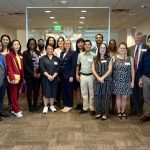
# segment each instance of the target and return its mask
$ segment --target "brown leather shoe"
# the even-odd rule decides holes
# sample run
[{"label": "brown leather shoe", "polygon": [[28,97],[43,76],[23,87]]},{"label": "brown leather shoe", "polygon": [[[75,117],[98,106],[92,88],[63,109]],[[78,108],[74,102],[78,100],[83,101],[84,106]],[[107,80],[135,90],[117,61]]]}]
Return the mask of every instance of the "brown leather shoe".
[{"label": "brown leather shoe", "polygon": [[150,121],[150,116],[142,116],[139,121],[141,122],[139,123],[143,123],[149,121]]}]

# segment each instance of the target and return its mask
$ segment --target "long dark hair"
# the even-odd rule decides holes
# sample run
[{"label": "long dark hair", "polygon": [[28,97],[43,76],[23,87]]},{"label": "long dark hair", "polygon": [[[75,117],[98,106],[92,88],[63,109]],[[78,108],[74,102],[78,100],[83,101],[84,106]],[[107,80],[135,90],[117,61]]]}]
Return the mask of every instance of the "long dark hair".
[{"label": "long dark hair", "polygon": [[113,42],[114,42],[115,46],[114,48],[115,52],[114,50],[115,53],[117,51],[117,47],[116,40],[112,39],[109,41],[109,43],[108,48],[110,52],[112,50],[110,46],[110,43]]},{"label": "long dark hair", "polygon": [[34,38],[30,38],[29,40],[28,38],[27,46],[27,50],[30,50],[30,47],[29,46],[31,41],[34,41],[35,45],[35,51],[37,48],[37,43],[35,39]]},{"label": "long dark hair", "polygon": [[13,43],[17,41],[19,43],[20,47],[20,48],[17,53],[19,53],[17,54],[22,56],[21,49],[21,44],[19,40],[13,40],[11,43],[11,47],[10,51],[14,52],[13,45]]},{"label": "long dark hair", "polygon": [[[11,40],[9,35],[5,34],[4,33],[1,37],[1,41],[2,43],[2,39],[5,37],[7,37],[9,39],[9,43],[7,47],[8,50],[10,50],[11,46]],[[3,46],[3,43],[2,44]]]},{"label": "long dark hair", "polygon": [[46,41],[46,45],[50,44],[49,43],[50,38],[52,38],[54,41],[54,45],[50,45],[53,46],[54,50],[56,47],[56,41],[54,37],[50,36],[49,36]]},{"label": "long dark hair", "polygon": [[99,61],[100,62],[101,55],[99,51],[101,46],[103,44],[104,46],[105,44],[106,50],[104,57],[105,59],[109,58],[109,54],[108,47],[105,43],[103,43],[101,44],[100,44],[98,48],[98,52],[96,58],[96,65]]},{"label": "long dark hair", "polygon": [[[2,46],[2,51],[0,51],[1,53],[3,50],[3,44]],[[2,41],[0,40],[1,45],[2,43]]]},{"label": "long dark hair", "polygon": [[60,38],[61,39],[64,41],[65,41],[64,36],[63,38],[62,36],[58,38],[57,41],[57,48],[59,48],[58,43]]},{"label": "long dark hair", "polygon": [[[78,43],[82,42],[85,43],[85,40],[83,38],[79,38],[76,42],[76,50],[79,54],[80,53],[80,49],[78,47]],[[84,52],[84,48],[83,46],[83,50]]]}]

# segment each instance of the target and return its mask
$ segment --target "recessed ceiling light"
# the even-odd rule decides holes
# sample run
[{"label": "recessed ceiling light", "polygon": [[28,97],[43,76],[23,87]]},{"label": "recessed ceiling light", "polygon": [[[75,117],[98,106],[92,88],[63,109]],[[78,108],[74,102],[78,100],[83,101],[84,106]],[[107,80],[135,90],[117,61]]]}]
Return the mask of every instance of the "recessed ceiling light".
[{"label": "recessed ceiling light", "polygon": [[61,0],[60,3],[64,5],[68,3],[69,2],[65,0]]},{"label": "recessed ceiling light", "polygon": [[53,17],[48,17],[51,19],[55,19],[55,17],[51,16]]},{"label": "recessed ceiling light", "polygon": [[86,10],[82,10],[81,12],[86,13],[87,11]]},{"label": "recessed ceiling light", "polygon": [[132,27],[134,29],[137,27],[134,27],[136,26]]},{"label": "recessed ceiling light", "polygon": [[78,27],[80,29],[83,27]]},{"label": "recessed ceiling light", "polygon": [[85,19],[85,17],[80,17],[80,19]]},{"label": "recessed ceiling light", "polygon": [[58,22],[56,21],[54,21],[53,24],[58,24]]},{"label": "recessed ceiling light", "polygon": [[84,24],[84,22],[82,21],[78,22],[81,24]]},{"label": "recessed ceiling light", "polygon": [[44,12],[46,13],[50,13],[52,12],[48,10],[46,11]]},{"label": "recessed ceiling light", "polygon": [[146,6],[142,5],[141,8],[146,8]]}]

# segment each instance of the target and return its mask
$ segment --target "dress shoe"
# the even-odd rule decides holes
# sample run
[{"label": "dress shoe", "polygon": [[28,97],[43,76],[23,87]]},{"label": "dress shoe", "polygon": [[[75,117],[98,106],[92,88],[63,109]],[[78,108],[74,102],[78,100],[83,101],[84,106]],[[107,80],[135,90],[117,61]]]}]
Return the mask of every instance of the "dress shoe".
[{"label": "dress shoe", "polygon": [[143,114],[144,113],[139,113],[138,112],[137,117],[141,117]]},{"label": "dress shoe", "polygon": [[3,120],[1,116],[0,119],[1,122]]},{"label": "dress shoe", "polygon": [[105,115],[103,115],[102,118],[102,120],[107,120],[107,116]]},{"label": "dress shoe", "polygon": [[66,107],[66,109],[62,111],[65,113],[70,112],[68,111],[72,110],[72,107]]},{"label": "dress shoe", "polygon": [[10,114],[2,112],[1,114],[0,112],[0,117],[10,117]]},{"label": "dress shoe", "polygon": [[95,115],[95,111],[90,111],[91,116],[94,116]]},{"label": "dress shoe", "polygon": [[61,112],[65,111],[67,108],[68,107],[64,107],[64,108],[59,111],[63,111]]},{"label": "dress shoe", "polygon": [[95,119],[98,119],[102,117],[102,116],[103,115],[99,114],[95,116]]},{"label": "dress shoe", "polygon": [[143,123],[149,121],[150,121],[150,116],[142,116],[139,121],[141,122],[139,123]]},{"label": "dress shoe", "polygon": [[89,112],[86,110],[82,110],[78,113],[83,114]]},{"label": "dress shoe", "polygon": [[127,115],[130,116],[137,116],[137,112],[131,112]]}]

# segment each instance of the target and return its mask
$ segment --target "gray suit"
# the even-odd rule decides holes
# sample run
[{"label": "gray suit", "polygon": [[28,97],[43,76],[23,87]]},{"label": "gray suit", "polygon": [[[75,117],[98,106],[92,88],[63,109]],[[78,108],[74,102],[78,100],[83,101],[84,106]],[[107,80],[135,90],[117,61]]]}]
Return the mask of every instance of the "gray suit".
[{"label": "gray suit", "polygon": [[[137,72],[135,72],[135,84],[133,89],[133,93],[130,98],[130,103],[131,113],[133,114],[137,114],[142,113],[143,109],[143,105],[144,101],[143,96],[142,87],[141,89],[138,85],[139,80],[138,77]],[[133,57],[134,59],[134,55],[136,46],[135,44],[134,46],[130,47],[128,53],[128,55]],[[139,59],[139,63],[141,59],[143,54],[145,51],[141,51],[141,52]],[[142,49],[148,49],[147,45],[142,44]]]}]

